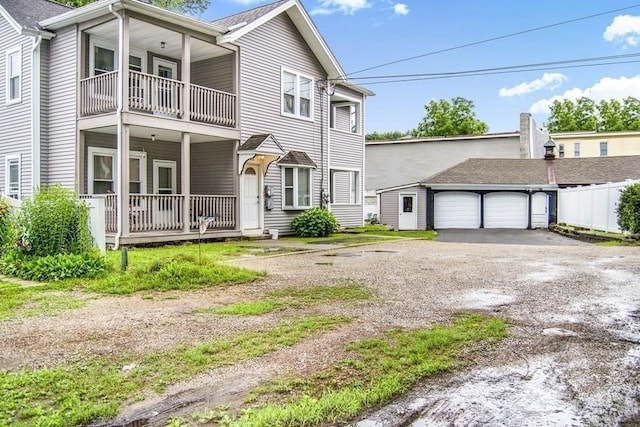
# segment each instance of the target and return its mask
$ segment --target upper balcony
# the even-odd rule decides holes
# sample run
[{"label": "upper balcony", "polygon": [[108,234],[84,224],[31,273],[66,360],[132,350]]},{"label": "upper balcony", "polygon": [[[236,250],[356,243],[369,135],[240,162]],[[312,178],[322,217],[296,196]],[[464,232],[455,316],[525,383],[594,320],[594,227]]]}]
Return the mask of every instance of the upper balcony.
[{"label": "upper balcony", "polygon": [[[200,34],[181,31],[170,24],[149,23],[136,15],[130,16],[124,14],[125,25],[119,25],[118,19],[111,19],[83,30],[81,34],[82,46],[82,76],[79,87],[79,117],[84,118],[116,112],[119,106],[119,91],[122,90],[122,111],[151,115],[161,118],[172,118],[237,129],[237,90],[236,54],[234,50],[217,45],[214,38]],[[128,57],[120,53],[120,49],[128,53]],[[124,77],[119,81],[121,71]]]}]

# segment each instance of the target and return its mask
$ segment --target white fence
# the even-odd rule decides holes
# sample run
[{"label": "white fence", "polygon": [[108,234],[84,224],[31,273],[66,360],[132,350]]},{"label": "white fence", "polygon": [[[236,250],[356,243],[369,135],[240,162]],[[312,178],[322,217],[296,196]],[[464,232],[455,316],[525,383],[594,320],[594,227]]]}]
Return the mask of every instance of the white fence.
[{"label": "white fence", "polygon": [[558,223],[608,232],[622,232],[617,223],[617,208],[620,197],[620,191],[629,185],[639,181],[626,180],[628,181],[562,189],[558,190]]}]

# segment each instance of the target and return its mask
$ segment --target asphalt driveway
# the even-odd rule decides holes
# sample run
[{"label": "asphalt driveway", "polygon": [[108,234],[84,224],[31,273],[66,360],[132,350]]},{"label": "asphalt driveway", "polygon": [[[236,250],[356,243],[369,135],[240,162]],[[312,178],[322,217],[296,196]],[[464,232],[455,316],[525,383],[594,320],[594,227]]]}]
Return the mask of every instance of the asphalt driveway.
[{"label": "asphalt driveway", "polygon": [[587,243],[565,237],[549,231],[540,229],[532,230],[506,229],[444,229],[436,231],[438,234],[436,240],[442,242],[471,243],[494,244],[510,244],[544,246],[573,246],[584,245]]}]

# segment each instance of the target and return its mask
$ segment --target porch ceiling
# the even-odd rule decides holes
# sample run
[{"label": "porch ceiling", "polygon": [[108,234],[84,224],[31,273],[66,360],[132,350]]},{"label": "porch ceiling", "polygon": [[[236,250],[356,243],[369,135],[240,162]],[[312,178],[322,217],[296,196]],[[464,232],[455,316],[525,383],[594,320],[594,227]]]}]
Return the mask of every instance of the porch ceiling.
[{"label": "porch ceiling", "polygon": [[[130,128],[130,136],[132,137],[151,140],[151,135],[155,135],[155,140],[162,141],[181,142],[181,132],[170,130],[131,125]],[[191,143],[198,143],[228,140],[225,138],[215,137],[210,135],[206,135],[191,133]],[[106,126],[108,127],[94,128],[90,129],[91,132],[114,135],[117,133],[117,126]]]},{"label": "porch ceiling", "polygon": [[[175,31],[136,19],[131,18],[129,27],[131,46],[138,49],[159,54],[176,59],[180,59],[182,55],[182,35]],[[192,37],[191,42],[191,61],[195,62],[231,53],[231,51],[214,44],[206,42]],[[118,27],[118,23],[115,19],[86,30],[86,32],[94,36],[117,43]],[[165,42],[165,47],[161,48],[161,42]]]}]

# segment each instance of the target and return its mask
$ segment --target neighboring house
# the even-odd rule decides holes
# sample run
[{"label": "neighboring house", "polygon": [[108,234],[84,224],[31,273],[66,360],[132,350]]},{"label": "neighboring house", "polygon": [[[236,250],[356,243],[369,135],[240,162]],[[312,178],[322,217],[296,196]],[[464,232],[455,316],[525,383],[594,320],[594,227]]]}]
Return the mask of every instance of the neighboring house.
[{"label": "neighboring house", "polygon": [[550,135],[556,145],[555,153],[557,157],[562,158],[594,157],[619,156],[640,155],[640,132],[636,131],[621,131],[619,132],[573,132],[555,133]]},{"label": "neighboring house", "polygon": [[522,113],[520,117],[520,130],[515,132],[460,136],[411,139],[403,139],[395,141],[367,141],[365,146],[366,156],[366,203],[365,214],[378,214],[378,203],[377,190],[402,186],[419,181],[453,166],[469,158],[543,158],[543,145],[548,139],[548,134],[538,129],[530,114]]},{"label": "neighboring house", "polygon": [[470,159],[418,183],[379,191],[381,202],[381,221],[396,229],[491,228],[544,228],[556,220],[557,202],[557,190],[564,187],[614,182],[640,178],[640,156],[567,159]]},{"label": "neighboring house", "polygon": [[[364,98],[372,93],[341,78],[344,73],[299,0],[283,0],[210,23],[184,16],[135,0],[103,0],[72,10],[45,0],[0,0],[0,37],[7,76],[4,88],[6,101],[0,112],[4,128],[0,148],[4,161],[5,194],[19,198],[29,194],[35,186],[59,183],[89,198],[105,200],[107,242],[116,245],[197,238],[201,217],[210,221],[205,237],[260,235],[273,228],[288,233],[291,220],[304,209],[323,205],[332,209],[342,226],[363,224]],[[21,67],[13,66],[16,48],[21,52]],[[8,132],[5,124],[19,119],[23,121]],[[6,87],[21,94],[10,99]]]}]

